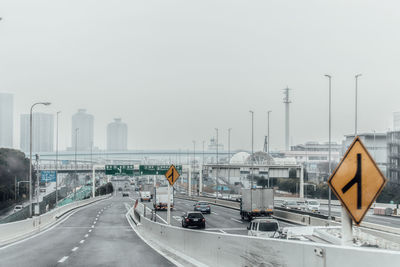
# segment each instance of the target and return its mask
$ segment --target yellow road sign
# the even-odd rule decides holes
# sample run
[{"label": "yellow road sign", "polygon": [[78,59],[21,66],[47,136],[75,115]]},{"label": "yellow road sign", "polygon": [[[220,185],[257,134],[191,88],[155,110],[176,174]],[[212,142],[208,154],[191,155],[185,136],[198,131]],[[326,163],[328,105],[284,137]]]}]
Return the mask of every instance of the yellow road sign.
[{"label": "yellow road sign", "polygon": [[179,177],[180,175],[178,171],[177,170],[174,165],[171,165],[167,172],[166,171],[165,176],[169,182],[172,187],[173,185]]},{"label": "yellow road sign", "polygon": [[371,205],[376,199],[385,185],[387,181],[361,141],[359,137],[357,136],[352,143],[338,166],[332,174],[328,181],[329,186],[344,206],[355,223],[359,225],[369,209]]}]

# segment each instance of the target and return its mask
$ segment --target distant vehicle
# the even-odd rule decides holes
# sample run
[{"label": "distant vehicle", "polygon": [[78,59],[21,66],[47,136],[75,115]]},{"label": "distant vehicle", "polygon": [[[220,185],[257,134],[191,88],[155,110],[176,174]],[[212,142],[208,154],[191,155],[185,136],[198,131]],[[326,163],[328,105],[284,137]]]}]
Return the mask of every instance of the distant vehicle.
[{"label": "distant vehicle", "polygon": [[46,192],[46,188],[44,187],[45,188],[40,188],[40,191],[41,193],[45,193]]},{"label": "distant vehicle", "polygon": [[206,221],[202,213],[200,212],[186,212],[182,217],[182,227],[185,228],[186,228],[190,226],[196,226],[202,229],[206,228],[205,227]]},{"label": "distant vehicle", "polygon": [[127,192],[123,192],[122,195],[122,197],[129,197],[129,193]]},{"label": "distant vehicle", "polygon": [[139,191],[139,187],[135,187],[135,191]]},{"label": "distant vehicle", "polygon": [[284,200],[282,203],[282,207],[288,209],[297,210],[301,210],[301,206],[300,205],[297,201],[293,200]]},{"label": "distant vehicle", "polygon": [[[168,187],[164,186],[162,187],[160,187],[156,188],[155,196],[156,200],[154,206],[156,210],[167,210],[168,208]],[[170,187],[170,209],[172,210],[174,206],[173,203],[174,203],[173,192],[173,187]]]},{"label": "distant vehicle", "polygon": [[318,201],[314,200],[305,200],[305,209],[306,211],[319,213],[320,207],[320,203]]},{"label": "distant vehicle", "polygon": [[207,213],[210,214],[211,212],[211,208],[209,203],[202,201],[200,201],[195,204],[194,205],[194,211],[199,211],[203,213]]},{"label": "distant vehicle", "polygon": [[120,188],[119,186],[118,191],[122,191],[123,190],[121,186]]},{"label": "distant vehicle", "polygon": [[140,191],[139,196],[140,194],[140,200],[141,202],[146,201],[150,202],[151,196],[151,195],[150,191]]},{"label": "distant vehicle", "polygon": [[280,233],[279,234],[280,229],[279,222],[275,219],[259,218],[255,218],[257,219],[252,220],[249,226],[247,227],[249,236],[264,237],[274,238],[275,237],[279,237]]},{"label": "distant vehicle", "polygon": [[240,203],[240,214],[242,219],[251,220],[255,217],[268,216],[272,216],[273,212],[274,202],[274,189],[270,188],[255,188],[251,189],[242,189],[242,199]]},{"label": "distant vehicle", "polygon": [[21,205],[16,205],[14,208],[13,212],[15,213],[21,210],[22,210],[23,206]]}]

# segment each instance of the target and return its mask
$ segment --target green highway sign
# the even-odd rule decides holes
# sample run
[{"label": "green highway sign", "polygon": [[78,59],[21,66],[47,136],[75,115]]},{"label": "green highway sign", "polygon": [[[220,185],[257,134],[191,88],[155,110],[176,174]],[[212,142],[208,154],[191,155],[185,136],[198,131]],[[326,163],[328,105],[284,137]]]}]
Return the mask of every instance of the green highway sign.
[{"label": "green highway sign", "polygon": [[123,175],[129,176],[133,176],[134,172],[134,165],[106,165],[105,168],[105,174],[108,175],[116,175],[125,176]]},{"label": "green highway sign", "polygon": [[[139,173],[142,175],[165,175],[165,173],[169,170],[170,166],[171,165],[140,165],[139,168]],[[175,167],[178,172],[181,173],[182,171],[182,165],[176,165]]]}]

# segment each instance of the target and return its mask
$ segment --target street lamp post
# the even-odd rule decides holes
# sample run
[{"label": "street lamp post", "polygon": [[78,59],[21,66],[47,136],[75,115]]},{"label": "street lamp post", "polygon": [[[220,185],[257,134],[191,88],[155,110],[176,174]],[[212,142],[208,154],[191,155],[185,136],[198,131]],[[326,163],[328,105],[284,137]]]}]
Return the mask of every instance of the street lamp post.
[{"label": "street lamp post", "polygon": [[62,111],[58,111],[56,114],[56,167],[55,165],[56,169],[56,207],[58,203],[58,142],[59,124],[59,115],[61,112]]},{"label": "street lamp post", "polygon": [[359,74],[355,75],[355,138],[357,135],[357,124],[358,108],[358,78],[363,74]]},{"label": "street lamp post", "polygon": [[270,151],[270,113],[273,111],[269,110],[267,113],[267,143],[268,141],[267,148],[267,152],[269,155]]},{"label": "street lamp post", "polygon": [[[326,74],[325,77],[327,77],[329,80],[329,134],[328,147],[329,145],[328,152],[328,169],[329,177],[331,174],[331,79],[332,77],[331,76]],[[328,220],[331,220],[331,189],[329,186],[328,193]]]},{"label": "street lamp post", "polygon": [[33,113],[32,115],[33,109],[36,105],[43,105],[47,106],[51,104],[50,102],[37,102],[32,105],[30,109],[30,157],[29,176],[29,193],[30,205],[29,203],[30,208],[29,215],[32,216],[32,121]]},{"label": "street lamp post", "polygon": [[[251,181],[250,196],[251,200],[250,202],[252,207],[252,196],[254,177],[253,171],[254,153],[254,111],[250,111],[252,110],[248,111],[251,113],[251,149],[251,154],[250,158],[251,162]],[[250,209],[252,210],[252,208]]]},{"label": "street lamp post", "polygon": [[228,171],[228,183],[230,186],[230,158],[231,160],[230,151],[230,137],[232,128],[229,128],[228,131],[228,166],[229,164]]},{"label": "street lamp post", "polygon": [[218,151],[218,128],[215,128],[216,132],[216,162],[217,166],[216,171],[216,199],[218,199],[219,187],[219,182],[218,178],[219,172],[219,168]]},{"label": "street lamp post", "polygon": [[78,179],[77,168],[77,148],[78,134],[79,128],[76,128],[75,131],[75,169],[74,186],[74,202],[76,199],[76,180]]}]

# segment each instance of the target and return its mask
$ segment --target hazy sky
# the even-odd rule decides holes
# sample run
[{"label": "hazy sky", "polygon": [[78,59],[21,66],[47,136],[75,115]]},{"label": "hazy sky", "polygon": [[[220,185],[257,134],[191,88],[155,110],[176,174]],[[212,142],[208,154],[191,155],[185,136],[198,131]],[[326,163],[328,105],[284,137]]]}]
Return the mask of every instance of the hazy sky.
[{"label": "hazy sky", "polygon": [[363,73],[359,81],[359,131],[385,131],[392,126],[392,112],[400,110],[400,51],[400,21],[398,1],[339,0],[331,1],[266,1],[206,0],[200,1],[68,0],[0,0],[0,6],[0,83],[0,90],[15,93],[15,145],[19,146],[19,114],[28,112],[31,104],[36,101],[52,101],[52,107],[41,107],[36,111],[49,112],[63,111],[60,120],[60,147],[70,146],[71,116],[79,108],[85,108],[95,116],[95,145],[105,148],[106,124],[118,116],[128,123],[129,131],[128,147],[136,149],[192,148],[192,140],[196,140],[199,148],[202,140],[208,140],[215,132],[214,128],[220,128],[220,141],[227,144],[227,128],[232,128],[232,149],[250,148],[250,109],[255,111],[255,148],[261,150],[267,127],[266,112],[271,109],[271,146],[275,149],[284,148],[284,111],[282,88],[291,87],[291,140],[295,144],[311,140],[326,141],[328,136],[328,82],[324,74],[332,74],[333,100],[333,139],[339,141],[343,135],[354,132],[354,74]]}]

